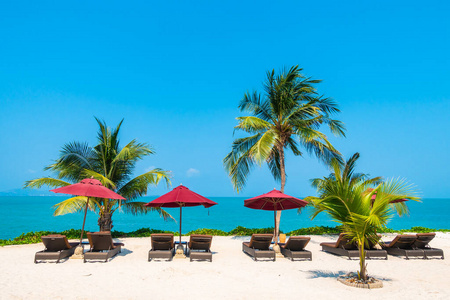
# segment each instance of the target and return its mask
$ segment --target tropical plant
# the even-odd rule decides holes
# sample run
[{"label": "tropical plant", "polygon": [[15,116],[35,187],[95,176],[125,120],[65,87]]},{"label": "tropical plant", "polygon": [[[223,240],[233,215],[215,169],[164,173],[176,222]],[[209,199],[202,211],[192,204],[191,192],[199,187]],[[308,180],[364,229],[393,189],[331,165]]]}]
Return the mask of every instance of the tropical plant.
[{"label": "tropical plant", "polygon": [[[90,198],[89,209],[95,211],[99,214],[98,224],[101,231],[110,231],[112,227],[112,215],[119,208],[127,213],[136,214],[145,213],[155,210],[166,220],[172,216],[160,208],[149,208],[142,205],[146,203],[136,200],[147,193],[149,185],[157,185],[162,180],[170,185],[170,176],[168,171],[156,168],[136,177],[132,177],[133,171],[137,162],[145,157],[155,153],[149,146],[133,140],[122,148],[119,144],[119,133],[123,120],[113,129],[107,127],[106,123],[96,118],[99,128],[97,145],[93,148],[86,143],[74,142],[68,143],[63,146],[58,159],[52,164],[44,169],[55,173],[57,178],[47,177],[27,181],[24,186],[30,188],[39,188],[46,186],[54,188],[69,185],[90,177],[97,179],[106,187],[127,199],[123,201],[111,199]],[[54,215],[60,215],[82,211],[86,204],[87,197],[76,196],[55,205]]]},{"label": "tropical plant", "polygon": [[[0,239],[0,246],[22,244],[41,243],[41,236],[51,234],[60,234],[65,235],[70,239],[75,239],[80,238],[81,230],[70,229],[61,232],[49,231],[30,232],[21,234],[21,235],[15,238],[7,240]],[[217,229],[198,229],[187,233],[184,235],[188,236],[192,234],[206,234],[220,236],[233,236],[237,235],[248,236],[254,233],[269,233],[273,232],[273,228],[262,228],[250,229],[239,226],[228,232]],[[316,226],[314,227],[302,228],[286,233],[287,236],[302,235],[312,235],[335,234],[340,232],[341,226],[332,227],[322,226]],[[133,237],[148,237],[155,233],[167,233],[178,234],[178,232],[146,228],[142,228],[137,230],[129,232],[113,231],[111,233],[114,238]],[[413,227],[409,229],[394,230],[386,228],[383,232],[395,233],[414,232],[419,232],[426,233],[439,231],[444,232],[450,232],[450,229],[437,229],[421,227]]]},{"label": "tropical plant", "polygon": [[[332,119],[331,115],[339,112],[337,105],[332,99],[323,97],[318,94],[314,85],[321,80],[314,80],[301,74],[302,70],[297,65],[287,70],[283,70],[280,75],[275,75],[275,71],[267,72],[267,80],[264,84],[264,94],[260,96],[259,92],[246,93],[240,103],[238,108],[243,112],[249,112],[251,116],[237,117],[238,123],[234,130],[242,130],[251,136],[236,139],[233,143],[231,152],[224,158],[223,163],[231,179],[234,188],[238,193],[244,188],[250,171],[255,164],[261,165],[266,162],[275,180],[281,182],[281,192],[284,192],[286,182],[285,153],[286,149],[291,150],[294,155],[303,156],[300,146],[323,161],[327,162],[332,158],[340,155],[327,138],[319,129],[322,124],[326,124],[334,135],[345,136],[344,124],[337,120]],[[277,224],[279,224],[281,211],[277,211]]]},{"label": "tropical plant", "polygon": [[332,159],[330,165],[333,172],[328,177],[312,179],[312,184],[318,191],[318,197],[308,197],[304,199],[314,206],[312,219],[322,212],[326,212],[331,218],[342,225],[342,230],[358,247],[360,268],[358,275],[359,280],[367,281],[367,276],[365,258],[365,248],[372,244],[377,244],[379,239],[377,232],[386,230],[386,225],[396,212],[400,215],[408,214],[408,209],[405,201],[397,202],[401,199],[420,201],[411,185],[406,184],[404,180],[392,180],[382,181],[382,177],[369,178],[367,174],[355,173],[355,166],[360,154],[356,153],[345,163],[338,159]]}]

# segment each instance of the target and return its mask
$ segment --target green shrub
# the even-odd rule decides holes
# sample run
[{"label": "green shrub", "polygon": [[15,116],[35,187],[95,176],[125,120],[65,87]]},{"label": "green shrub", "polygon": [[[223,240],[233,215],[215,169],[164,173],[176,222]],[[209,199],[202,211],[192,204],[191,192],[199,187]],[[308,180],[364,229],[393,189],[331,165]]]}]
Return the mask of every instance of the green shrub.
[{"label": "green shrub", "polygon": [[199,229],[191,231],[186,234],[188,236],[194,234],[210,235],[217,236],[228,236],[229,234],[229,233],[222,230],[215,229],[211,229],[201,228],[203,229]]},{"label": "green shrub", "polygon": [[146,228],[140,228],[140,229],[133,231],[129,232],[113,231],[111,233],[112,237],[116,238],[125,237],[150,237],[151,234],[158,233],[169,233],[176,234],[175,232]]},{"label": "green shrub", "polygon": [[[265,228],[247,228],[240,226],[237,227],[229,232],[229,235],[238,236],[250,236],[253,234],[262,234],[266,233],[267,234],[271,234],[274,232],[274,228],[273,227]],[[279,232],[282,233],[282,231]]]},{"label": "green shrub", "polygon": [[341,230],[340,230],[339,226],[334,227],[322,226],[315,226],[313,227],[301,228],[287,233],[288,236],[307,235],[313,235],[332,234],[339,234]]},{"label": "green shrub", "polygon": [[396,230],[388,228],[384,228],[378,232],[381,233],[394,233],[401,232],[401,230]]},{"label": "green shrub", "polygon": [[[80,239],[81,230],[70,229],[61,232],[47,231],[41,231],[24,233],[13,239],[5,240],[0,240],[0,246],[39,243],[41,242],[41,236],[51,234],[63,234],[69,239]],[[250,236],[255,233],[264,233],[273,234],[273,227],[265,228],[248,228],[239,226],[228,232],[222,230],[202,228],[188,232],[186,235],[197,234],[201,234],[219,236]],[[323,226],[316,226],[312,227],[302,228],[285,233],[289,236],[302,235],[339,234],[342,230],[340,226],[333,227]],[[112,231],[112,237],[116,238],[131,237],[148,237],[154,233],[171,233],[178,236],[178,232],[167,231],[147,228],[142,228],[137,230],[129,232],[116,231]],[[441,232],[450,232],[450,229],[434,229],[418,226],[410,229],[394,230],[389,228],[385,228],[379,232],[382,233],[401,233],[408,232],[423,233],[440,231]],[[87,238],[85,231],[84,233],[84,238]]]},{"label": "green shrub", "polygon": [[[28,244],[37,243],[41,243],[41,236],[52,234],[60,234],[64,235],[69,239],[79,239],[81,234],[81,230],[70,229],[61,232],[49,231],[44,231],[32,232],[24,233],[17,237],[13,239],[7,240],[0,240],[0,246],[9,245]],[[85,231],[84,238],[87,238]]]},{"label": "green shrub", "polygon": [[448,229],[434,229],[418,226],[414,227],[412,227],[412,228],[408,230],[404,229],[400,231],[403,232],[410,232],[421,233],[438,232],[436,231],[443,232],[450,232],[450,230]]}]

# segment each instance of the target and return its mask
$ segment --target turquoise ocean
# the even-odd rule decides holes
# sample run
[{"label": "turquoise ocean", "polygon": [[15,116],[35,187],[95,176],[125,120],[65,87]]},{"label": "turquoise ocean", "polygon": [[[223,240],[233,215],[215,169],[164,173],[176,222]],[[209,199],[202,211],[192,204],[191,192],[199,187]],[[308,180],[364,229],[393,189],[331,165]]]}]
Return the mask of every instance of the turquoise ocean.
[{"label": "turquoise ocean", "polygon": [[[79,213],[58,216],[53,216],[53,205],[67,198],[61,197],[25,196],[2,196],[0,200],[0,239],[11,239],[25,232],[46,230],[53,231],[60,231],[73,228],[81,229],[83,215]],[[182,233],[201,228],[219,229],[229,231],[238,226],[252,228],[273,227],[273,212],[249,209],[243,206],[244,197],[209,197],[219,204],[208,209],[201,207],[191,207],[183,208]],[[408,205],[410,212],[409,216],[400,217],[396,216],[388,223],[388,228],[399,229],[408,229],[414,226],[420,226],[439,229],[450,229],[450,199],[422,199],[421,203],[410,201]],[[113,230],[123,231],[127,232],[146,227],[165,230],[178,231],[178,223],[171,221],[164,221],[156,212],[135,216],[116,211],[113,216]],[[283,211],[280,229],[285,232],[304,227],[309,227],[318,225],[331,226],[338,225],[325,214],[317,216],[314,220],[310,220],[311,208],[304,208],[300,214],[295,210]],[[97,221],[98,217],[95,213],[88,212],[86,223],[86,231],[98,231]],[[179,209],[175,208],[166,209],[178,222],[179,216]],[[141,201],[150,202],[155,197],[144,197]]]}]

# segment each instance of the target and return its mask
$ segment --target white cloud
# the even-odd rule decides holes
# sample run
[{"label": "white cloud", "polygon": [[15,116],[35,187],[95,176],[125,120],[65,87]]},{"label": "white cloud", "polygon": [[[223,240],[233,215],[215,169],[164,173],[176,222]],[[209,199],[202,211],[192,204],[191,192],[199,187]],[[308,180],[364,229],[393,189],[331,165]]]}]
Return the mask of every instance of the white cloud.
[{"label": "white cloud", "polygon": [[196,169],[192,168],[191,168],[186,171],[186,175],[187,177],[191,177],[196,176],[200,174],[200,171]]},{"label": "white cloud", "polygon": [[37,172],[37,171],[30,169],[29,170],[28,168],[27,173],[31,173],[32,174]]},{"label": "white cloud", "polygon": [[144,170],[146,171],[144,172],[149,172],[156,168],[155,166],[150,166]]}]

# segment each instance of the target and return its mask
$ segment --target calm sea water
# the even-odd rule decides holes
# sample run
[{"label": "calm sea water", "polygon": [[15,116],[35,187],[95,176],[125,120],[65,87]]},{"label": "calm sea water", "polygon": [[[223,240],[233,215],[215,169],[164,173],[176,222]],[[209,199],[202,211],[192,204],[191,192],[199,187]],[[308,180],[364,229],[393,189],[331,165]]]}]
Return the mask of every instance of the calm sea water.
[{"label": "calm sea water", "polygon": [[[53,217],[53,205],[65,199],[64,197],[15,197],[0,197],[0,239],[7,239],[15,237],[25,232],[33,231],[50,230],[60,231],[72,228],[81,229],[83,215],[79,213]],[[238,226],[252,228],[273,227],[273,212],[249,209],[242,205],[245,198],[233,197],[211,197],[211,199],[219,204],[206,210],[203,206],[183,208],[182,233],[201,228],[211,228],[229,231]],[[411,215],[401,218],[397,216],[389,223],[388,227],[396,229],[403,229],[418,226],[440,229],[450,229],[450,199],[423,199],[421,203],[413,202],[408,203]],[[163,220],[158,213],[152,212],[145,215],[134,216],[117,211],[113,215],[113,229],[121,231],[130,231],[145,227],[175,231],[178,231],[178,223]],[[310,220],[310,209],[304,209],[300,215],[296,210],[282,211],[281,230],[287,232],[298,228],[318,225],[331,226],[338,225],[323,214],[318,216],[314,220]],[[86,230],[93,231],[98,231],[97,220],[99,216],[89,211],[86,222]],[[179,216],[179,208],[168,208],[167,211],[178,220]],[[154,198],[146,197],[142,200],[148,202]]]}]

